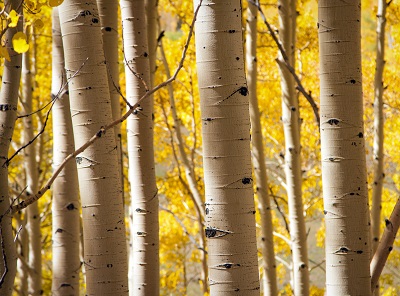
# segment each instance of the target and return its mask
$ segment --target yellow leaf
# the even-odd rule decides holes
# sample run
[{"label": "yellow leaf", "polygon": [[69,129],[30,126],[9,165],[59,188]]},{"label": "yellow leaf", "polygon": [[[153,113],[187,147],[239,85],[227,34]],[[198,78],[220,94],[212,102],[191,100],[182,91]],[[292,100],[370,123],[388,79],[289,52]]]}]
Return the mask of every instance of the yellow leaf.
[{"label": "yellow leaf", "polygon": [[13,36],[12,41],[13,47],[15,52],[19,53],[23,53],[29,50],[29,44],[27,43],[26,36],[23,32],[18,32]]},{"label": "yellow leaf", "polygon": [[48,4],[50,7],[54,7],[58,6],[62,4],[63,0],[49,0],[48,3]]},{"label": "yellow leaf", "polygon": [[0,56],[5,58],[7,61],[11,61],[7,48],[4,47],[0,45]]},{"label": "yellow leaf", "polygon": [[35,28],[40,29],[42,29],[44,26],[44,24],[42,20],[40,19],[36,19],[33,24]]},{"label": "yellow leaf", "polygon": [[9,25],[7,26],[12,27],[16,27],[19,19],[19,17],[18,13],[14,10],[13,10],[9,13],[8,18],[10,21]]}]

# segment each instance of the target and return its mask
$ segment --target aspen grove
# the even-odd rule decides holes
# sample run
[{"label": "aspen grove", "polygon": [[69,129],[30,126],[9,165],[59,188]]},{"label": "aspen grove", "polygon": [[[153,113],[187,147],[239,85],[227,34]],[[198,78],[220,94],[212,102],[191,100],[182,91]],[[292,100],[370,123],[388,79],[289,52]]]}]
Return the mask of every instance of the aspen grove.
[{"label": "aspen grove", "polygon": [[0,162],[0,295],[123,295],[137,296],[178,295],[244,296],[311,295],[396,295],[400,289],[400,243],[397,234],[400,223],[400,102],[400,4],[391,0],[192,0],[5,0],[0,2]]}]

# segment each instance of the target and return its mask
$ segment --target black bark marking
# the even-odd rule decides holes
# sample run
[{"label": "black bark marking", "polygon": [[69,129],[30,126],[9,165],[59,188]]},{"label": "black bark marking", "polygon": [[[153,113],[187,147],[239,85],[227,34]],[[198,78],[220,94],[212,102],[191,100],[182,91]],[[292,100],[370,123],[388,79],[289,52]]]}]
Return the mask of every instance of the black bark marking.
[{"label": "black bark marking", "polygon": [[114,265],[110,263],[110,264],[105,265],[108,267],[106,268],[112,268],[113,266]]},{"label": "black bark marking", "polygon": [[0,111],[7,111],[12,110],[16,111],[17,109],[18,108],[14,107],[10,104],[0,104]]},{"label": "black bark marking", "polygon": [[242,179],[242,183],[245,184],[251,184],[252,180],[252,178],[246,177]]},{"label": "black bark marking", "polygon": [[233,29],[234,30],[228,30],[228,33],[235,33],[237,31]]},{"label": "black bark marking", "polygon": [[338,125],[340,121],[338,119],[334,118],[331,119],[330,118],[327,122],[329,123],[327,124],[334,125]]},{"label": "black bark marking", "polygon": [[361,131],[358,135],[359,138],[363,138],[363,133]]},{"label": "black bark marking", "polygon": [[148,53],[146,52],[144,52],[143,56],[146,57],[148,57]]},{"label": "black bark marking", "polygon": [[350,82],[351,84],[355,84],[356,82],[356,80],[355,79],[351,79]]},{"label": "black bark marking", "polygon": [[71,204],[68,204],[66,208],[68,208],[66,209],[70,211],[76,209],[73,203],[69,203]]},{"label": "black bark marking", "polygon": [[136,210],[134,210],[138,213],[146,213],[146,210],[140,208],[136,208]]},{"label": "black bark marking", "polygon": [[61,233],[64,231],[60,228],[59,228],[54,232],[57,233]]},{"label": "black bark marking", "polygon": [[208,215],[209,213],[209,208],[206,208],[205,210],[205,214]]},{"label": "black bark marking", "polygon": [[248,91],[247,87],[243,86],[245,87],[241,87],[239,90],[239,93],[243,96],[247,96],[248,95]]},{"label": "black bark marking", "polygon": [[362,254],[364,252],[361,250],[357,250],[356,253],[358,254]]},{"label": "black bark marking", "polygon": [[217,232],[216,233],[216,229],[211,228],[207,227],[205,230],[205,236],[208,238],[213,237],[215,236]]},{"label": "black bark marking", "polygon": [[112,31],[112,28],[110,27],[105,27],[104,30],[108,32]]},{"label": "black bark marking", "polygon": [[99,23],[99,19],[97,18],[92,18],[92,23]]}]

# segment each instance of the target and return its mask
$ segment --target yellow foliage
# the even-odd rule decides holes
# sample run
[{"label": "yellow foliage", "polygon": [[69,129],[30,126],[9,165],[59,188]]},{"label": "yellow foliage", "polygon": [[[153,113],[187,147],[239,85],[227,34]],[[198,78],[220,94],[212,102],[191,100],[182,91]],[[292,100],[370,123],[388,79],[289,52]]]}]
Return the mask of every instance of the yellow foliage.
[{"label": "yellow foliage", "polygon": [[18,32],[13,36],[12,40],[14,51],[16,51],[18,53],[23,53],[29,50],[29,43],[28,45],[26,34],[22,32]]},{"label": "yellow foliage", "polygon": [[19,15],[15,10],[11,10],[11,11],[8,16],[8,20],[11,22],[7,25],[10,27],[16,27],[20,16]]}]

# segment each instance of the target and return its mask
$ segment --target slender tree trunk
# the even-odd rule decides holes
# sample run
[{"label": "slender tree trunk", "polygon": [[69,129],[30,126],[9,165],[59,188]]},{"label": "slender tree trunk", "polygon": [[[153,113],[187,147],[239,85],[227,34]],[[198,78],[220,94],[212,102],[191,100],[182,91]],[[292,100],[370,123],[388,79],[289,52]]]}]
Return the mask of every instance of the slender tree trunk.
[{"label": "slender tree trunk", "polygon": [[[53,244],[52,295],[79,295],[80,288],[79,283],[80,260],[79,255],[80,223],[80,207],[77,168],[75,162],[69,162],[63,170],[58,176],[53,185],[52,220],[53,218]],[[63,86],[66,82],[66,76],[64,66],[64,58],[59,17],[57,8],[53,8],[52,14],[53,20],[52,37],[53,35],[52,68],[52,97],[57,99],[52,109],[53,123],[53,164],[55,169],[68,155],[74,151],[74,142],[69,100],[67,89],[63,89]]]},{"label": "slender tree trunk", "polygon": [[84,260],[86,275],[87,295],[128,295],[127,266],[127,257],[125,235],[124,213],[121,194],[120,174],[114,132],[110,129],[106,133],[102,132],[101,128],[112,121],[112,114],[107,75],[107,71],[103,49],[99,15],[95,1],[66,0],[59,8],[60,20],[64,46],[65,64],[69,80],[69,91],[75,143],[76,148],[81,146],[94,135],[101,138],[76,157],[82,206],[84,245]]},{"label": "slender tree trunk", "polygon": [[[100,18],[103,41],[103,45],[107,68],[108,76],[108,82],[110,93],[111,104],[112,108],[113,120],[118,120],[121,116],[120,94],[119,75],[119,59],[118,42],[119,44],[118,35],[118,1],[101,0],[97,0]],[[121,174],[121,181],[123,181],[123,172],[121,138],[121,125],[119,124],[114,126],[114,133],[116,140],[118,160]],[[124,188],[122,184],[122,192],[124,192]]]},{"label": "slender tree trunk", "polygon": [[[30,272],[28,274],[28,293],[31,295],[42,295],[42,266],[41,253],[42,249],[41,244],[40,215],[38,203],[34,203],[26,209],[27,219],[26,229],[27,227],[29,249],[28,264]],[[22,103],[25,116],[23,119],[23,127],[24,143],[28,143],[34,136],[32,97],[32,82],[31,59],[31,52],[28,51],[23,54],[22,65]],[[38,164],[36,160],[36,148],[35,144],[30,144],[23,150],[24,154],[24,163],[26,178],[26,192],[28,196],[36,193],[38,189],[39,174],[38,173]],[[28,41],[30,38],[29,25],[27,28],[26,33]]]},{"label": "slender tree trunk", "polygon": [[145,0],[147,21],[148,48],[149,59],[150,75],[150,87],[152,87],[154,83],[154,79],[156,68],[156,63],[157,41],[158,7],[158,0]]},{"label": "slender tree trunk", "polygon": [[260,112],[258,107],[257,90],[257,17],[258,10],[256,6],[250,4],[247,11],[246,48],[247,82],[248,83],[250,107],[251,131],[252,155],[252,159],[256,181],[256,189],[258,198],[261,221],[261,247],[263,258],[262,264],[265,276],[264,296],[274,296],[278,294],[276,274],[276,268],[273,235],[272,212],[271,214],[270,199],[268,193],[268,185],[267,172],[265,162],[263,138],[260,117]]},{"label": "slender tree trunk", "polygon": [[321,97],[321,142],[322,176],[324,196],[324,207],[326,231],[326,277],[327,295],[371,295],[369,263],[370,258],[369,219],[363,117],[361,54],[361,3],[357,0],[344,2],[337,0],[319,0],[319,29]]},{"label": "slender tree trunk", "polygon": [[[5,34],[4,42],[4,46],[8,51],[10,56],[10,60],[5,59],[4,62],[2,78],[2,85],[0,93],[0,135],[0,161],[1,159],[0,171],[0,234],[2,242],[0,245],[1,256],[0,265],[0,295],[11,295],[13,290],[16,273],[17,256],[11,222],[12,218],[11,214],[3,215],[9,209],[10,203],[8,189],[8,153],[15,125],[18,97],[18,93],[21,75],[22,56],[13,51],[11,40],[15,33],[22,30],[22,18],[21,16],[16,28],[8,28]],[[13,9],[22,15],[22,6],[19,0],[6,0],[4,4],[7,13]]]},{"label": "slender tree trunk", "polygon": [[372,251],[375,252],[379,243],[381,219],[381,203],[382,193],[384,174],[383,170],[384,160],[384,153],[383,149],[384,135],[383,94],[384,90],[383,83],[383,72],[385,63],[384,59],[385,51],[385,36],[386,14],[386,7],[387,5],[385,0],[379,0],[378,3],[377,24],[376,53],[376,65],[374,87],[374,144],[373,148],[374,162],[374,178],[372,196],[371,223],[372,231]]},{"label": "slender tree trunk", "polygon": [[[197,182],[195,176],[194,167],[190,163],[189,159],[184,147],[184,142],[181,131],[181,124],[177,113],[173,85],[171,84],[167,85],[170,101],[170,105],[172,116],[174,123],[174,129],[178,147],[180,159],[184,168],[188,187],[196,212],[197,223],[199,224],[199,229],[203,228],[204,217],[203,198],[197,186]],[[207,281],[208,275],[207,259],[205,247],[206,242],[205,233],[201,230],[199,237],[201,250],[200,257],[202,269],[201,270],[201,281],[203,294],[208,293],[208,285]],[[171,74],[163,46],[162,41],[160,43],[160,51],[167,79],[171,78]]]},{"label": "slender tree trunk", "polygon": [[18,293],[19,296],[28,296],[28,276],[29,270],[27,262],[28,262],[29,246],[28,235],[26,227],[26,214],[24,209],[24,217],[21,211],[15,216],[17,221],[18,221],[17,225],[17,229],[21,229],[18,235],[19,246],[17,249],[18,254],[17,269],[17,276],[19,280]]},{"label": "slender tree trunk", "polygon": [[[378,0],[377,27],[376,31],[377,35],[376,40],[376,63],[374,87],[374,142],[373,146],[374,166],[374,178],[372,190],[371,224],[372,232],[372,256],[378,248],[380,234],[381,218],[381,207],[383,183],[385,174],[384,173],[384,125],[383,102],[383,94],[384,90],[383,81],[383,74],[385,62],[385,36],[386,14],[386,9],[387,5],[386,0]],[[377,288],[373,291],[375,296],[379,295],[379,288]]]},{"label": "slender tree trunk", "polygon": [[[255,230],[255,214],[252,183],[252,174],[250,148],[250,128],[248,94],[245,76],[241,19],[242,9],[240,0],[228,1],[202,1],[196,23],[196,54],[203,127],[203,151],[206,205],[206,234],[208,238],[209,280],[211,295],[259,295],[258,263]],[[195,8],[201,2],[195,0]]]},{"label": "slender tree trunk", "polygon": [[[130,267],[129,273],[130,280],[130,295],[159,295],[159,236],[158,213],[158,199],[155,175],[153,140],[153,100],[150,98],[140,103],[140,107],[127,119],[127,132],[129,164],[129,178],[131,186],[131,211],[132,217],[130,230],[131,236]],[[123,27],[126,81],[126,94],[128,101],[131,105],[135,104],[141,96],[143,96],[150,85],[150,69],[149,65],[145,9],[144,0],[120,0]]]},{"label": "slender tree trunk", "polygon": [[[302,198],[301,154],[300,135],[300,121],[298,97],[296,93],[294,77],[285,66],[282,55],[279,55],[279,62],[281,77],[282,99],[282,120],[284,128],[285,142],[285,170],[289,210],[289,221],[292,253],[293,285],[294,295],[309,295],[309,279],[308,262],[307,239],[305,227],[304,213]],[[279,36],[283,47],[289,59],[289,62],[294,68],[295,64],[295,50],[296,10],[296,0],[279,0],[278,5],[280,20]]]}]

